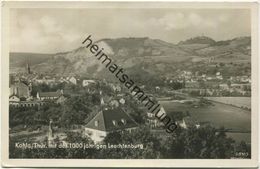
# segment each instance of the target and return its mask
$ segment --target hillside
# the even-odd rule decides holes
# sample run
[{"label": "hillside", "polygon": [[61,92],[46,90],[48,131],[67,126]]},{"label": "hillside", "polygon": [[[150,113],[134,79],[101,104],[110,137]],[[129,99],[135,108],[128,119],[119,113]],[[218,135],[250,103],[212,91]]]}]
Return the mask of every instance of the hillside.
[{"label": "hillside", "polygon": [[10,68],[10,72],[16,72],[25,71],[26,64],[28,63],[30,65],[36,65],[45,62],[50,59],[52,58],[53,54],[47,54],[29,53],[22,53],[12,52],[9,54]]},{"label": "hillside", "polygon": [[216,41],[211,38],[204,36],[196,36],[198,37],[191,38],[184,41],[182,41],[178,43],[179,45],[192,44],[205,44],[212,45],[216,43]]},{"label": "hillside", "polygon": [[29,53],[23,53],[11,52],[10,55],[10,62],[11,66],[15,66],[20,67],[27,65],[25,64],[28,63],[32,65],[37,64],[44,62],[49,59],[50,59],[52,55],[53,57],[53,54],[45,54]]},{"label": "hillside", "polygon": [[[97,45],[104,48],[104,52],[110,56],[115,62],[126,70],[136,78],[140,79],[144,78],[144,74],[146,77],[173,76],[176,69],[192,69],[200,66],[200,68],[208,65],[208,60],[212,60],[212,62],[219,63],[223,62],[225,63],[236,62],[241,63],[246,62],[250,62],[250,57],[251,41],[250,37],[245,37],[235,38],[231,40],[217,42],[210,38],[206,37],[195,37],[179,43],[176,45],[156,39],[145,38],[128,38],[108,39],[104,39],[97,41]],[[33,71],[67,75],[68,74],[77,74],[95,77],[96,78],[104,78],[111,75],[104,69],[104,65],[100,64],[89,50],[83,47],[79,47],[79,48],[69,52],[53,54],[54,55],[30,54],[10,54],[10,68],[13,70],[23,67],[28,59]],[[143,72],[141,77],[137,77],[140,72]]]}]

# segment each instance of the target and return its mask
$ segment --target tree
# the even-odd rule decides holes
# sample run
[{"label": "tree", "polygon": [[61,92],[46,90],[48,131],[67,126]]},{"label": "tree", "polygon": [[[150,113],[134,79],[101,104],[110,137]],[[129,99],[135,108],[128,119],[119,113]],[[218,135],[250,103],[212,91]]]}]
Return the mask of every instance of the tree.
[{"label": "tree", "polygon": [[66,141],[75,145],[75,148],[71,148],[67,149],[68,154],[67,158],[85,159],[95,158],[94,157],[96,156],[97,150],[93,148],[88,149],[84,149],[84,144],[94,144],[92,140],[91,139],[87,137],[83,137],[81,133],[73,132],[67,132],[67,137]]},{"label": "tree", "polygon": [[207,158],[211,159],[214,158],[223,159],[230,158],[234,156],[234,142],[231,138],[227,138],[225,133],[224,130],[217,131],[216,129],[210,126],[206,126],[198,129],[194,128],[188,128],[187,130],[183,130],[179,132],[175,139],[168,140],[167,144],[168,144],[169,148],[167,150],[165,154],[166,158],[203,158],[203,159]]},{"label": "tree", "polygon": [[239,158],[251,158],[251,148],[250,144],[246,144],[246,143],[245,141],[241,141],[235,148],[236,155],[235,153],[235,155]]},{"label": "tree", "polygon": [[122,132],[117,132],[111,133],[105,138],[104,143],[108,144],[125,144],[127,145],[132,144],[134,145],[141,144],[143,145],[143,149],[139,148],[128,148],[102,149],[100,152],[100,158],[130,158],[143,158],[147,159],[154,158],[160,158],[162,149],[161,151],[160,141],[152,134],[148,128],[142,127],[140,128],[135,130],[130,133],[126,131]]}]

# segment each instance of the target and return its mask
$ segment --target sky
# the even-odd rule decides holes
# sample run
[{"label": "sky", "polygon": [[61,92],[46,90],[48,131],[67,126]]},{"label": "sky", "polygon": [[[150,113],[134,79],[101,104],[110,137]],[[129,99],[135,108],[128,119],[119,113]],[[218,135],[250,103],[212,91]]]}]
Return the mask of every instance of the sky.
[{"label": "sky", "polygon": [[243,36],[250,36],[250,11],[246,9],[190,9],[184,8],[180,9],[152,8],[148,9],[136,8],[119,8],[77,9],[47,8],[45,9],[25,8],[10,9],[10,52],[54,53],[69,51],[77,48],[81,46],[81,42],[90,34],[94,41],[104,38],[135,37],[148,37],[154,39],[160,39],[172,43],[177,43],[182,40],[202,35],[210,37],[216,40],[225,40]]}]

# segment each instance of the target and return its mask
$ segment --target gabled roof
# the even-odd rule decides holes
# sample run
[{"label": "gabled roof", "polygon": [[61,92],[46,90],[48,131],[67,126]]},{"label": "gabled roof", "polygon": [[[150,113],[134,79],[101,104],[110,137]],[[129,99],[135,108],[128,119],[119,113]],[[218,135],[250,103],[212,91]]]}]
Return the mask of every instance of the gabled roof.
[{"label": "gabled roof", "polygon": [[95,83],[97,83],[93,80],[83,80],[85,79],[81,80],[84,82]]},{"label": "gabled roof", "polygon": [[10,98],[14,96],[17,98],[19,98],[17,95],[13,94],[8,97]]},{"label": "gabled roof", "polygon": [[187,116],[189,117],[184,117],[183,120],[185,121],[186,125],[190,126],[194,126],[196,124],[195,119],[194,121],[191,117]]},{"label": "gabled roof", "polygon": [[[85,127],[88,128],[104,131],[110,132],[113,131],[121,130],[129,128],[137,127],[138,125],[125,111],[120,108],[116,108],[114,109],[110,109],[101,111],[98,113],[96,115],[93,119],[89,121]],[[124,122],[121,121],[123,120]]]},{"label": "gabled roof", "polygon": [[60,92],[39,92],[39,97],[58,97],[62,95],[62,93]]}]

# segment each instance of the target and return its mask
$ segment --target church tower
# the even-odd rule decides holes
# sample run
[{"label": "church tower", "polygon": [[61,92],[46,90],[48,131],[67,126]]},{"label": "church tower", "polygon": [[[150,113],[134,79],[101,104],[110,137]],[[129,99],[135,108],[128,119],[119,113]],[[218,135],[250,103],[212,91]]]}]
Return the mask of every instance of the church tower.
[{"label": "church tower", "polygon": [[31,74],[30,65],[29,67],[28,61],[26,65],[26,70],[27,74]]},{"label": "church tower", "polygon": [[26,59],[26,72],[27,74],[31,74],[31,71],[30,66],[28,60],[28,56]]}]

